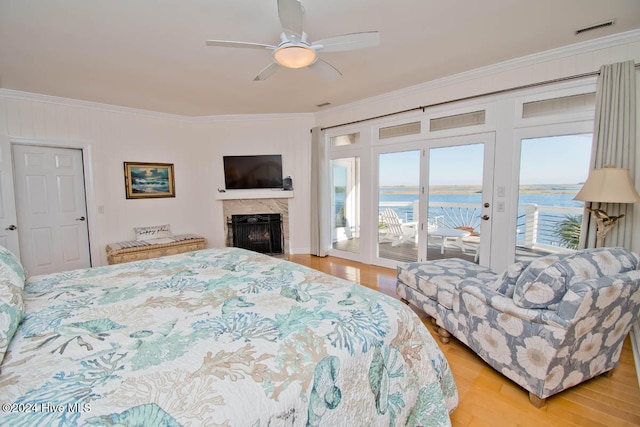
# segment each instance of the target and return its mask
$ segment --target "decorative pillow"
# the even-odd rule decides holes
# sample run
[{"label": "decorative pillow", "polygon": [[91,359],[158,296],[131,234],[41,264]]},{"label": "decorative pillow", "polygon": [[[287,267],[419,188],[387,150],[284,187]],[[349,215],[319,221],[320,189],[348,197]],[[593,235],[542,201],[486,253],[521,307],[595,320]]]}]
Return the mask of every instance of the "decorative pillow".
[{"label": "decorative pillow", "polygon": [[495,282],[490,287],[497,292],[502,294],[512,299],[514,293],[515,285],[522,272],[530,265],[531,261],[523,261],[521,262],[517,262],[509,266]]},{"label": "decorative pillow", "polygon": [[23,290],[26,274],[20,262],[11,251],[0,245],[0,279],[6,279]]},{"label": "decorative pillow", "polygon": [[19,300],[19,304],[10,304],[0,301],[0,363],[2,362],[10,342],[24,316],[22,301],[22,296],[20,293]]},{"label": "decorative pillow", "polygon": [[2,362],[8,346],[13,336],[24,316],[23,295],[24,281],[26,276],[23,268],[21,264],[12,252],[0,245],[0,363]]},{"label": "decorative pillow", "polygon": [[566,292],[565,279],[565,275],[564,271],[558,268],[558,262],[571,254],[555,254],[538,258],[532,261],[529,265],[520,275],[515,284],[513,298],[514,303],[521,307],[531,309],[535,308],[542,309],[554,309],[557,304],[563,297]]},{"label": "decorative pillow", "polygon": [[172,237],[172,234],[170,230],[170,224],[165,224],[163,225],[156,226],[138,227],[134,227],[134,231],[136,235],[136,241]]}]

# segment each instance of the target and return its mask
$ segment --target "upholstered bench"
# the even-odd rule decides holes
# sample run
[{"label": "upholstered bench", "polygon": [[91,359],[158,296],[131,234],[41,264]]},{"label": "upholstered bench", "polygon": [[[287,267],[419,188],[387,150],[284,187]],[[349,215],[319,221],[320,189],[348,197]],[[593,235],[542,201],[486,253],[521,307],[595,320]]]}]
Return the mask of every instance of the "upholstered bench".
[{"label": "upholstered bench", "polygon": [[108,264],[116,264],[153,258],[204,249],[206,241],[203,237],[193,234],[184,234],[155,239],[128,241],[113,243],[106,245],[107,258]]}]

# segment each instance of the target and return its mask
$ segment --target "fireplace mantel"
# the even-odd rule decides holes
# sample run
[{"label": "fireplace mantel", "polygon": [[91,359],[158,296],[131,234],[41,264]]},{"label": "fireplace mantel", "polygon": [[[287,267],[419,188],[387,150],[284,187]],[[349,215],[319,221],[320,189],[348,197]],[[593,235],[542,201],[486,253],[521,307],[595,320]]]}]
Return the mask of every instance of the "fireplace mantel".
[{"label": "fireplace mantel", "polygon": [[218,191],[216,194],[216,200],[227,200],[250,199],[268,199],[291,198],[294,196],[293,191],[275,190],[264,190],[259,189],[255,190],[227,190],[222,192]]}]

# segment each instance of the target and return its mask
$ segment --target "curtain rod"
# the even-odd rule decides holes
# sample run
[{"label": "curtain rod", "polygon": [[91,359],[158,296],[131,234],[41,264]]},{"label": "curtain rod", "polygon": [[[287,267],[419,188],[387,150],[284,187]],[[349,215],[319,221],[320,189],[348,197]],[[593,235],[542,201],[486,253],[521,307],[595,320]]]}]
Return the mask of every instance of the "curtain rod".
[{"label": "curtain rod", "polygon": [[[403,110],[385,114],[372,117],[320,128],[321,131],[364,122],[420,110],[425,111],[426,109],[457,102],[466,101],[478,98],[506,93],[519,90],[568,81],[599,75],[600,71],[595,71],[577,75],[558,78],[545,81],[518,86],[510,88],[497,90],[480,94],[444,101],[426,105]],[[634,68],[639,68],[640,64],[634,64]]]}]

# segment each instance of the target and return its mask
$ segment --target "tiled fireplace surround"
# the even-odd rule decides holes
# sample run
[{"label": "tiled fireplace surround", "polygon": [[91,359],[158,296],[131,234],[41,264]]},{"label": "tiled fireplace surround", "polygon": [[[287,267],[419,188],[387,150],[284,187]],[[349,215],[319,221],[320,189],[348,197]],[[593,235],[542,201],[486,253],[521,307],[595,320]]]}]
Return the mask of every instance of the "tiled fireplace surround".
[{"label": "tiled fireplace surround", "polygon": [[284,245],[283,249],[285,255],[289,254],[289,225],[288,202],[288,198],[261,198],[259,199],[241,199],[223,200],[223,212],[225,236],[228,236],[228,226],[227,221],[234,215],[264,214],[271,213],[277,213],[281,215],[284,239]]}]

